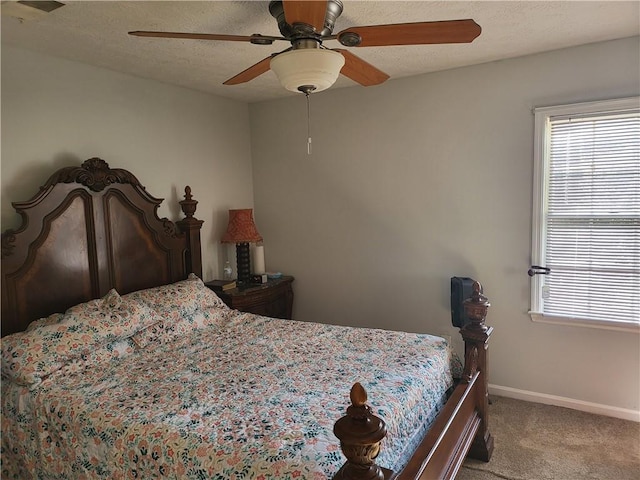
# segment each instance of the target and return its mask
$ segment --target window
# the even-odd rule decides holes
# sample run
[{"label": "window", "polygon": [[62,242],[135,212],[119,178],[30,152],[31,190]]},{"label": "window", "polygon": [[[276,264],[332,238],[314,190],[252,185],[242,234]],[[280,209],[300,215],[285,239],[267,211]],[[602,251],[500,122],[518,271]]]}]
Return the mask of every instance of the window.
[{"label": "window", "polygon": [[549,274],[535,274],[532,279],[531,317],[536,321],[640,331],[640,97],[624,99],[540,108],[535,110],[534,182],[532,264],[550,269]]}]

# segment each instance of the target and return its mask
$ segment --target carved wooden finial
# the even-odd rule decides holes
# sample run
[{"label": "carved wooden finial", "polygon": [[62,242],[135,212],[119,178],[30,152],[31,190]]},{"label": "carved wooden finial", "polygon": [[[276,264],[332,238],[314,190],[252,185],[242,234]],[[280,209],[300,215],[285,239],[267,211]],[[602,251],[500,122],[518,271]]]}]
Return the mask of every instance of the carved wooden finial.
[{"label": "carved wooden finial", "polygon": [[192,198],[190,186],[185,186],[185,199],[179,202],[182,210],[185,215],[188,219],[193,217],[194,213],[195,213],[198,202]]},{"label": "carved wooden finial", "polygon": [[364,406],[367,400],[367,394],[363,386],[357,381],[352,387],[350,393],[350,398],[352,405],[356,407],[360,407]]},{"label": "carved wooden finial", "polygon": [[390,471],[382,468],[375,464],[374,459],[378,456],[380,449],[380,443],[386,435],[386,426],[384,421],[372,413],[371,408],[366,404],[367,394],[361,383],[356,383],[351,387],[350,398],[352,405],[347,408],[346,415],[337,421],[334,426],[334,433],[339,440],[341,448],[347,460],[345,464],[334,478],[334,480],[383,480],[391,475]]},{"label": "carved wooden finial", "polygon": [[473,290],[472,296],[463,302],[463,306],[465,313],[471,322],[467,327],[472,330],[477,330],[486,331],[488,327],[484,323],[490,303],[487,298],[482,292],[482,287],[479,282],[475,281],[472,286]]}]

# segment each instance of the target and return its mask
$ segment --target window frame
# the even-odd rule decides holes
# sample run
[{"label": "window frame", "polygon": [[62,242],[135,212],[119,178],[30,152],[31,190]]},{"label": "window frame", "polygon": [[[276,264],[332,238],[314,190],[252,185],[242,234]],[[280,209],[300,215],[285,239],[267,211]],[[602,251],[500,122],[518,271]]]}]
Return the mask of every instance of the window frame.
[{"label": "window frame", "polygon": [[[634,111],[640,110],[640,97],[628,97],[624,98],[534,108],[534,163],[531,254],[532,265],[545,265],[546,254],[545,249],[546,229],[545,214],[547,210],[549,169],[550,127],[552,117],[572,115],[586,115],[611,112]],[[640,333],[640,323],[611,320],[602,320],[557,316],[543,313],[542,290],[545,275],[537,274],[531,277],[531,299],[529,315],[534,322],[604,329]]]}]

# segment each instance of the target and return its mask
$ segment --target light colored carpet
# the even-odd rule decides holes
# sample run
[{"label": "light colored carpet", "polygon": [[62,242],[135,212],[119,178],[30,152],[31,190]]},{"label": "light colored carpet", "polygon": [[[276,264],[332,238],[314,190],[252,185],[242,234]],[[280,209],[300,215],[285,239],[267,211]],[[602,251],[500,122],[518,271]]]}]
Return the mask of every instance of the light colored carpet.
[{"label": "light colored carpet", "polygon": [[456,480],[640,480],[640,423],[601,416],[559,407],[521,401],[492,395],[490,409],[490,428],[496,444],[490,463],[467,459]]}]

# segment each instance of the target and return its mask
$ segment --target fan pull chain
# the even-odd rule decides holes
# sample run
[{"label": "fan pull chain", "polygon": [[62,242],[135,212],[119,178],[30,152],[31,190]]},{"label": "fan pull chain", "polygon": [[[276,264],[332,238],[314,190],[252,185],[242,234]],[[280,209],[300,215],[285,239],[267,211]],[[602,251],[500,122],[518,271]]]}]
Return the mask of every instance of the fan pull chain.
[{"label": "fan pull chain", "polygon": [[307,131],[308,135],[307,144],[307,154],[311,156],[312,150],[311,128],[310,125],[310,96],[309,91],[305,92],[307,107]]},{"label": "fan pull chain", "polygon": [[312,150],[312,146],[310,116],[310,94],[317,88],[313,85],[302,85],[297,88],[300,92],[304,93],[306,97],[307,111],[307,131],[308,135],[307,142],[307,154],[311,156]]}]

